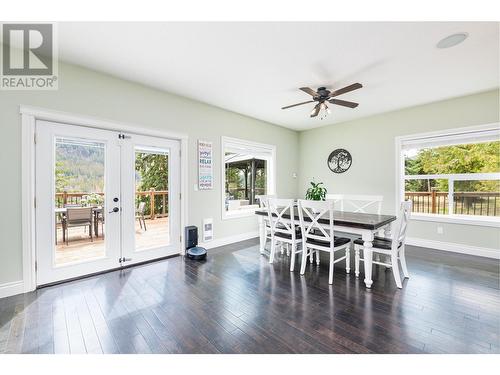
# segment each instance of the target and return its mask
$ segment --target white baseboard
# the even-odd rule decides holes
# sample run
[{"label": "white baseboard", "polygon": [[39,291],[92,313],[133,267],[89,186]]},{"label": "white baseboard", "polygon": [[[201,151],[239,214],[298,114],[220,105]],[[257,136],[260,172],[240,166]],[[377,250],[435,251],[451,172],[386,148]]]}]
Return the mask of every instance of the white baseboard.
[{"label": "white baseboard", "polygon": [[465,254],[484,257],[492,258],[496,259],[500,259],[500,249],[488,248],[459,244],[455,243],[430,240],[419,238],[415,238],[409,237],[405,240],[407,244],[410,245],[434,249]]},{"label": "white baseboard", "polygon": [[248,232],[235,235],[226,237],[216,238],[213,240],[208,242],[204,242],[200,243],[200,246],[209,249],[230,244],[249,239],[258,237],[259,235],[258,231],[251,231],[253,232]]},{"label": "white baseboard", "polygon": [[20,281],[10,282],[8,283],[0,284],[0,298],[2,298],[10,296],[19,294],[24,293],[24,284],[22,280]]}]

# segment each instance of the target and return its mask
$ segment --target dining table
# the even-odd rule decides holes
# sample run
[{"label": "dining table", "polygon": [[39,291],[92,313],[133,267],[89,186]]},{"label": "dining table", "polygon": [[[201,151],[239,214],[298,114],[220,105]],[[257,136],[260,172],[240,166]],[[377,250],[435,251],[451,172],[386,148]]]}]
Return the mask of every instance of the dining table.
[{"label": "dining table", "polygon": [[[98,220],[99,214],[103,212],[103,207],[101,206],[94,206],[93,208],[92,206],[93,220],[93,228],[95,236],[98,237],[99,235],[98,224]],[[57,223],[58,217],[61,219],[65,216],[67,211],[68,207],[57,207],[55,208],[56,220],[56,229],[57,227]],[[63,231],[63,242],[65,242],[65,238],[66,234],[64,230]],[[57,228],[56,230],[56,245],[57,243]]]},{"label": "dining table", "polygon": [[[364,265],[365,277],[364,281],[367,288],[371,288],[373,282],[372,277],[373,254],[372,250],[374,237],[378,234],[387,238],[391,237],[391,225],[396,220],[396,216],[392,215],[387,215],[344,211],[333,211],[334,231],[351,234],[358,235],[362,238],[363,242]],[[258,216],[259,226],[260,253],[265,254],[266,232],[266,224],[269,220],[268,211],[261,209],[254,212]],[[323,217],[318,220],[318,224],[325,228],[329,227],[329,217]],[[297,206],[294,211],[294,222],[297,226],[300,223]],[[290,223],[291,218],[290,214],[285,213],[282,217],[284,221]],[[311,221],[307,214],[304,220]]]}]

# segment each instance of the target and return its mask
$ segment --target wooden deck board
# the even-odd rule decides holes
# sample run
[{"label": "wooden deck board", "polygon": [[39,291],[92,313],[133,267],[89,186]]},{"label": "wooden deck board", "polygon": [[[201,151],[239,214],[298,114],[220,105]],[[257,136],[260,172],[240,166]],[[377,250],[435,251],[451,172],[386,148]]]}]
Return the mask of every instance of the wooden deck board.
[{"label": "wooden deck board", "polygon": [[[88,232],[88,228],[80,227],[69,228],[69,243],[67,246],[62,240],[62,227],[57,227],[57,245],[55,246],[56,254],[56,264],[61,265],[83,260],[103,257],[105,254],[105,241],[106,225],[103,226],[99,225],[99,237],[95,238],[91,241]],[[147,230],[141,229],[138,221],[135,222],[136,244],[136,249],[145,249],[168,244],[169,240],[169,236],[168,217],[158,218],[152,220],[146,220],[146,224]]]}]

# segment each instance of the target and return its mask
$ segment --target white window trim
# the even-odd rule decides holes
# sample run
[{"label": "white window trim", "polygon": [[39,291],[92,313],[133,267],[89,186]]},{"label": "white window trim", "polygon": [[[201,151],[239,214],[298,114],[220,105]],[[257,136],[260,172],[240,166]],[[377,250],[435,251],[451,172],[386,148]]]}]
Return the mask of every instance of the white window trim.
[{"label": "white window trim", "polygon": [[[481,180],[500,179],[500,173],[482,173],[466,174],[434,175],[415,175],[405,176],[404,159],[402,156],[402,144],[406,142],[422,138],[427,138],[443,136],[452,136],[458,133],[462,133],[490,130],[495,130],[500,132],[500,123],[491,123],[477,126],[449,129],[438,131],[399,136],[395,138],[396,199],[395,204],[395,212],[398,211],[400,203],[404,198],[405,182],[406,177],[413,179],[443,178],[443,176],[449,177],[453,181],[483,179]],[[480,216],[451,214],[446,215],[436,214],[413,213],[411,217],[412,220],[448,223],[494,227],[500,228],[500,218]]]},{"label": "white window trim", "polygon": [[253,216],[257,208],[228,213],[225,208],[225,164],[225,149],[226,143],[239,144],[245,147],[256,147],[270,152],[271,154],[270,162],[268,166],[267,189],[266,194],[276,194],[276,145],[265,144],[231,137],[221,136],[221,169],[220,167],[221,174],[221,216],[222,220],[228,220]]}]

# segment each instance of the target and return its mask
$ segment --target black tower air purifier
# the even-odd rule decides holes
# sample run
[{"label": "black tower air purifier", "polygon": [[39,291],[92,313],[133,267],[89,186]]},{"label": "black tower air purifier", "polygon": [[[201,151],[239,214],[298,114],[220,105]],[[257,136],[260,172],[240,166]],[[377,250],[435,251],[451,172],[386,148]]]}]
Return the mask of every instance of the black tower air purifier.
[{"label": "black tower air purifier", "polygon": [[207,249],[197,246],[198,242],[198,231],[196,226],[188,226],[185,228],[186,250],[186,256],[191,259],[198,260],[202,260],[206,259],[207,253]]}]

